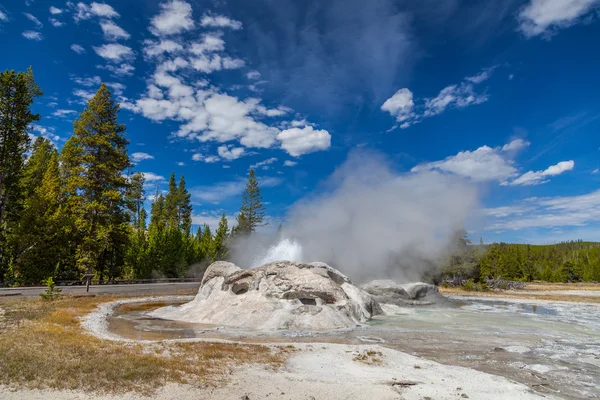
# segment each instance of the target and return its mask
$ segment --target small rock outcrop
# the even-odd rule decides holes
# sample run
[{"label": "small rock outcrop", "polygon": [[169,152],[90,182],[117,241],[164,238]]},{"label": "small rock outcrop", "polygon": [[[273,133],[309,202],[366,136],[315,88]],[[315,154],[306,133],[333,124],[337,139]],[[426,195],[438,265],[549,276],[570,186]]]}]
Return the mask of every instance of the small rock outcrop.
[{"label": "small rock outcrop", "polygon": [[389,280],[376,280],[361,286],[361,289],[372,295],[375,300],[381,304],[391,304],[401,306],[420,304],[430,304],[439,302],[443,299],[436,286],[429,284],[420,282],[401,285]]},{"label": "small rock outcrop", "polygon": [[229,262],[214,262],[206,271],[197,295],[193,301],[178,307],[164,307],[150,313],[154,317],[198,323],[215,324],[233,327],[266,330],[282,329],[301,330],[329,330],[355,327],[382,312],[380,305],[370,294],[352,284],[350,280],[340,272],[324,263],[307,264],[288,261],[278,261],[259,267],[243,270]]}]

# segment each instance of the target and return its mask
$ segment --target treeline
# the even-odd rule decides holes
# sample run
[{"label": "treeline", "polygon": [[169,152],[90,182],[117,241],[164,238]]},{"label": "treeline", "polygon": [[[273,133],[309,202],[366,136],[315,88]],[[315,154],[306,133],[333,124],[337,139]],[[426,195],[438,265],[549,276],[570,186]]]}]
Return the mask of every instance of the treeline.
[{"label": "treeline", "polygon": [[600,243],[595,242],[571,241],[550,245],[538,245],[495,243],[488,245],[473,245],[466,243],[460,246],[456,246],[451,255],[446,259],[437,280],[460,278],[471,279],[476,282],[483,282],[487,279],[497,279],[516,280],[529,282],[537,280],[553,282],[600,282]]},{"label": "treeline", "polygon": [[31,146],[28,130],[30,125],[41,117],[31,111],[32,102],[43,93],[34,81],[33,73],[30,69],[25,72],[4,71],[0,73],[0,282],[16,285],[36,284],[49,277],[59,280],[75,280],[87,273],[95,273],[95,279],[103,281],[121,278],[182,277],[189,273],[200,274],[210,262],[226,258],[231,235],[248,235],[263,223],[264,211],[258,183],[251,169],[236,227],[230,231],[224,214],[215,233],[205,224],[192,233],[192,207],[184,176],[177,181],[174,172],[170,177],[168,191],[164,194],[156,190],[149,217],[145,208],[144,174],[131,172],[132,165],[127,152],[126,126],[118,122],[119,106],[104,83],[73,123],[73,133],[60,151],[47,139],[38,137]]}]

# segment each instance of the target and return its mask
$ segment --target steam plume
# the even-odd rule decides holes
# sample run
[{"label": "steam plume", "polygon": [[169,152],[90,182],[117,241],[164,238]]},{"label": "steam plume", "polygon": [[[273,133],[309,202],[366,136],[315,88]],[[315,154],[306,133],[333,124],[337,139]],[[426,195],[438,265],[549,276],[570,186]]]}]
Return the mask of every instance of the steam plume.
[{"label": "steam plume", "polygon": [[[283,237],[298,241],[302,246],[301,257],[304,262],[323,261],[342,271],[357,282],[380,278],[390,278],[400,281],[414,281],[419,279],[424,269],[436,260],[447,247],[450,238],[456,229],[463,228],[469,215],[475,215],[478,202],[476,187],[458,178],[433,172],[398,173],[393,170],[383,155],[367,151],[354,151],[348,158],[314,194],[294,204],[285,219]],[[241,244],[242,252],[234,252],[235,262],[249,267],[266,250],[255,242]]]}]

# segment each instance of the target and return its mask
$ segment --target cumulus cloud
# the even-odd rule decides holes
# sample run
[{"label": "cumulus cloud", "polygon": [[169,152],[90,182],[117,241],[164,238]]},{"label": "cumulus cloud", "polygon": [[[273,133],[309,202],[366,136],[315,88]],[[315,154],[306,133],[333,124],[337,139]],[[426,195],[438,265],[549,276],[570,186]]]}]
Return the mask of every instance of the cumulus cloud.
[{"label": "cumulus cloud", "polygon": [[163,176],[150,172],[141,172],[144,176],[146,184],[147,183],[156,183],[165,182],[166,180]]},{"label": "cumulus cloud", "polygon": [[133,50],[129,47],[119,44],[114,43],[110,43],[97,47],[95,46],[93,47],[96,53],[101,57],[111,62],[119,63],[119,62],[130,59],[134,56]]},{"label": "cumulus cloud", "polygon": [[214,163],[220,161],[220,158],[217,156],[210,156],[204,155],[200,153],[197,153],[193,154],[192,159],[194,161],[201,161],[207,163]]},{"label": "cumulus cloud", "polygon": [[30,40],[41,41],[43,38],[42,34],[39,32],[29,30],[27,31],[22,32],[22,34],[26,39]]},{"label": "cumulus cloud", "polygon": [[516,139],[501,147],[496,147],[492,148],[484,145],[473,151],[462,151],[455,155],[448,157],[444,160],[421,164],[412,168],[411,172],[419,172],[427,170],[437,171],[461,176],[476,182],[494,181],[504,182],[508,179],[518,175],[518,171],[510,157],[529,144],[521,139]]},{"label": "cumulus cloud", "polygon": [[419,104],[415,105],[412,92],[407,88],[403,88],[399,90],[391,97],[386,100],[381,107],[381,110],[389,113],[396,118],[397,124],[392,129],[399,127],[403,129],[421,121],[423,119],[437,115],[449,108],[455,108],[459,109],[467,107],[471,105],[480,104],[488,100],[488,95],[475,90],[475,85],[479,84],[489,79],[495,67],[491,67],[484,70],[479,74],[465,78],[462,83],[450,85],[441,90],[436,97],[420,99]]},{"label": "cumulus cloud", "polygon": [[600,5],[600,0],[531,0],[526,6],[522,8],[518,16],[519,26],[520,31],[528,38],[540,35],[550,35],[560,29],[565,28],[580,22],[582,18]]},{"label": "cumulus cloud", "polygon": [[173,40],[165,39],[166,40],[155,41],[149,40],[145,40],[143,49],[144,53],[147,57],[154,57],[159,56],[166,53],[170,54],[184,51],[183,45]]},{"label": "cumulus cloud", "polygon": [[116,24],[110,20],[106,20],[99,22],[104,35],[105,39],[109,40],[128,39],[130,38],[130,34]]},{"label": "cumulus cloud", "polygon": [[60,27],[64,25],[64,23],[54,18],[49,18],[49,20],[52,26],[55,27]]},{"label": "cumulus cloud", "polygon": [[302,128],[290,128],[282,131],[277,135],[277,139],[281,142],[281,147],[291,155],[295,157],[314,152],[329,149],[331,145],[331,136],[327,130],[316,130],[311,126],[306,126]]},{"label": "cumulus cloud", "polygon": [[110,71],[114,75],[120,77],[128,77],[133,75],[133,71],[136,70],[134,66],[128,63],[124,63],[117,65],[99,65],[96,67]]},{"label": "cumulus cloud", "polygon": [[87,20],[96,17],[100,17],[109,19],[112,18],[118,18],[121,16],[109,4],[93,2],[89,5],[79,2],[75,7],[74,5],[73,17],[76,22],[83,20]]},{"label": "cumulus cloud", "polygon": [[246,150],[242,147],[236,147],[223,145],[218,147],[218,153],[221,158],[229,161],[237,159],[243,156]]},{"label": "cumulus cloud", "polygon": [[298,164],[296,161],[289,160],[285,160],[283,165],[288,167],[292,167]]},{"label": "cumulus cloud", "polygon": [[0,21],[8,21],[8,17],[1,9],[0,12]]},{"label": "cumulus cloud", "polygon": [[401,123],[407,120],[415,117],[413,110],[414,107],[413,94],[409,89],[405,88],[398,90],[394,95],[385,101],[381,107],[381,110],[389,112],[392,116],[396,117],[397,122]]},{"label": "cumulus cloud", "polygon": [[569,171],[573,169],[575,164],[573,160],[563,161],[549,167],[545,170],[541,171],[528,171],[509,183],[509,185],[518,186],[520,185],[527,186],[543,184],[548,182],[548,177],[559,175],[565,172]]},{"label": "cumulus cloud", "polygon": [[157,36],[178,34],[190,30],[194,27],[194,21],[192,17],[192,8],[190,4],[184,1],[176,0],[160,4],[160,13],[151,19],[151,24],[150,31]]},{"label": "cumulus cloud", "polygon": [[222,15],[213,15],[205,14],[202,18],[200,23],[202,27],[221,28],[230,28],[233,30],[237,30],[242,29],[242,22],[234,20]]},{"label": "cumulus cloud", "polygon": [[154,159],[154,156],[151,155],[147,153],[141,152],[135,152],[131,154],[131,158],[134,163],[138,163],[142,161],[147,160]]},{"label": "cumulus cloud", "polygon": [[72,44],[71,46],[71,50],[72,50],[78,54],[82,54],[86,52],[84,48],[81,45],[77,44]]},{"label": "cumulus cloud", "polygon": [[31,130],[41,136],[51,141],[56,147],[56,142],[57,142],[62,139],[57,135],[55,133],[55,128],[53,127],[45,127],[38,124],[32,124],[31,126]]},{"label": "cumulus cloud", "polygon": [[64,13],[63,12],[63,10],[59,8],[52,6],[49,9],[49,10],[52,15],[56,15]]}]

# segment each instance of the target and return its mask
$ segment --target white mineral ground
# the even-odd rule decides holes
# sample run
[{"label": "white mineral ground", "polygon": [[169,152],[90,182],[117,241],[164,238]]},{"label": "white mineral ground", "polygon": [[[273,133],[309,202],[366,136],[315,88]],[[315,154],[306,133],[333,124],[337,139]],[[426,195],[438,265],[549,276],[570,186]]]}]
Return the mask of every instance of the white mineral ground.
[{"label": "white mineral ground", "polygon": [[[525,399],[558,398],[546,393],[542,395],[523,385],[502,377],[463,367],[441,364],[376,344],[362,345],[319,343],[263,343],[268,346],[293,345],[298,351],[292,353],[282,369],[274,370],[258,365],[243,366],[235,369],[219,387],[209,389],[171,383],[159,389],[150,398],[133,393],[118,396],[89,394],[75,391],[33,390],[13,390],[0,386],[0,399],[12,400],[33,399],[179,399],[287,399],[291,400],[352,399]],[[261,267],[243,270],[230,263],[221,262],[213,264],[207,271],[197,296],[190,302],[178,307],[166,307],[150,312],[152,316],[198,323],[207,323],[247,329],[266,330],[292,329],[301,330],[329,330],[354,328],[374,316],[406,304],[440,300],[437,288],[423,284],[402,286],[390,281],[376,281],[358,288],[338,271],[322,263],[305,264],[286,261],[270,263]],[[121,303],[146,302],[158,299],[146,298],[125,300],[102,304],[81,323],[91,333],[104,339],[129,341],[109,331],[107,319]],[[378,363],[367,364],[355,358],[367,351],[377,351]],[[215,339],[192,338],[180,341],[210,341]],[[161,300],[185,300],[172,296]],[[517,353],[520,348],[509,348]]]}]

